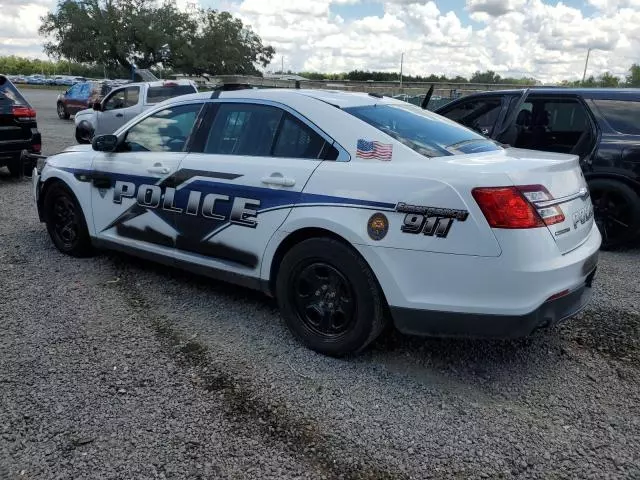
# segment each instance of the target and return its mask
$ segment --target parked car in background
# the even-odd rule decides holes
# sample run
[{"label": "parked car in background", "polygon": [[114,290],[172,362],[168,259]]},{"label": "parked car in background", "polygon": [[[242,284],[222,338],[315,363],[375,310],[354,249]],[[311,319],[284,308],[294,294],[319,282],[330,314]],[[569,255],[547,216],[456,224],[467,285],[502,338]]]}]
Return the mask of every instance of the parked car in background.
[{"label": "parked car in background", "polygon": [[604,89],[532,88],[534,89],[494,91],[468,95],[438,108],[435,112],[464,125],[494,140],[519,148],[578,155],[588,185],[594,207],[595,220],[602,234],[604,249],[614,248],[628,243],[640,236],[640,89]]},{"label": "parked car in background", "polygon": [[186,94],[197,93],[196,83],[188,79],[171,81],[141,82],[128,84],[113,88],[102,101],[94,104],[92,108],[78,112],[75,117],[76,132],[75,136],[78,143],[90,143],[92,138],[96,135],[112,133],[133,118],[154,105],[168,99]]},{"label": "parked car in background", "polygon": [[7,166],[12,176],[19,176],[24,172],[31,172],[33,165],[25,165],[23,171],[23,165],[20,158],[23,149],[35,153],[41,153],[41,135],[37,128],[36,115],[35,111],[15,86],[6,76],[0,75],[0,167]]},{"label": "parked car in background", "polygon": [[110,84],[106,82],[96,81],[83,81],[75,84],[57,98],[57,112],[60,119],[69,119],[71,115],[74,115],[80,111],[92,107],[94,103],[101,101],[104,97],[112,88]]}]

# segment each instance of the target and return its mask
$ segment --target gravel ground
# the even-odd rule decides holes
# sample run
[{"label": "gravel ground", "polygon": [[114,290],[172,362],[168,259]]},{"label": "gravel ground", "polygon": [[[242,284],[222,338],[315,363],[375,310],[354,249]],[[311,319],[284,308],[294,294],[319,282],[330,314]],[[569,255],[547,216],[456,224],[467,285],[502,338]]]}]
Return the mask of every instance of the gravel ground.
[{"label": "gravel ground", "polygon": [[[518,342],[461,341],[416,339],[389,332],[360,357],[344,360],[324,358],[298,345],[283,326],[273,302],[256,293],[117,254],[104,253],[90,259],[75,259],[58,254],[35,215],[28,181],[12,181],[2,172],[0,176],[0,286],[0,478],[50,479],[83,478],[547,478],[640,479],[640,281],[640,249],[602,253],[593,302],[585,312],[565,325]],[[73,123],[56,119],[54,92],[26,90],[37,111],[45,152],[50,154],[73,142]]]}]

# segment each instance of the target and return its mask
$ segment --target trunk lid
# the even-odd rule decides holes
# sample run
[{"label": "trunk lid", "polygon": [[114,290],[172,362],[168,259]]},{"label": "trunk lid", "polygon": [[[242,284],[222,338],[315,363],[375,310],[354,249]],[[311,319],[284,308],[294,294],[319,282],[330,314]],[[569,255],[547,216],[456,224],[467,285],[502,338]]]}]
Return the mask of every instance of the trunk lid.
[{"label": "trunk lid", "polygon": [[[562,253],[568,252],[578,247],[588,238],[594,222],[593,213],[593,208],[586,181],[577,156],[509,148],[506,154],[523,162],[520,169],[514,169],[507,172],[515,185],[542,185],[548,193],[538,192],[534,189],[523,193],[536,208],[543,218],[547,218],[551,224],[547,224],[548,229]],[[528,162],[531,168],[525,168]],[[557,216],[560,212],[564,218]]]}]

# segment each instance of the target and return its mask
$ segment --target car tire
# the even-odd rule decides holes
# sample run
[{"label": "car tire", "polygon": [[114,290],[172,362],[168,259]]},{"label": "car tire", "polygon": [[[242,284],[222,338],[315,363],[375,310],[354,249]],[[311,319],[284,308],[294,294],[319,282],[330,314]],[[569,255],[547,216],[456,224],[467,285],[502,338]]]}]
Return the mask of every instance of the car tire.
[{"label": "car tire", "polygon": [[15,178],[19,178],[23,177],[23,167],[21,162],[19,158],[13,158],[7,162],[7,167],[9,171],[11,177]]},{"label": "car tire", "polygon": [[354,250],[337,239],[319,237],[302,241],[291,248],[282,259],[276,281],[276,295],[281,312],[289,329],[301,342],[314,351],[330,356],[339,357],[359,352],[379,336],[385,325],[385,300],[374,274],[361,256]]},{"label": "car tire", "polygon": [[594,216],[602,237],[602,250],[611,250],[625,245],[637,238],[640,232],[640,197],[630,186],[618,181],[604,178],[590,180],[588,184],[594,209]]},{"label": "car tire", "polygon": [[81,123],[81,124],[76,127],[75,135],[76,141],[80,144],[91,144],[91,139],[93,135],[92,129],[88,128]]},{"label": "car tire", "polygon": [[62,102],[57,103],[57,113],[60,119],[67,120],[70,118],[70,115],[66,109],[66,108]]},{"label": "car tire", "polygon": [[56,248],[63,253],[76,257],[83,257],[90,256],[92,252],[92,245],[84,214],[76,198],[69,188],[60,182],[56,182],[47,189],[43,200],[44,218],[49,235]]}]

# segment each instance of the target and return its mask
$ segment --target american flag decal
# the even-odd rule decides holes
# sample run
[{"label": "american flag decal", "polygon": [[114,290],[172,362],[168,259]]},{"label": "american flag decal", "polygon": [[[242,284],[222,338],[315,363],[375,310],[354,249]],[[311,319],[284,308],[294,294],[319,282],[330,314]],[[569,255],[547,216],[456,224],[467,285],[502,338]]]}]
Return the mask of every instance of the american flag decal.
[{"label": "american flag decal", "polygon": [[356,158],[387,160],[391,160],[392,156],[392,144],[385,144],[380,142],[361,139],[357,140],[357,147]]}]

